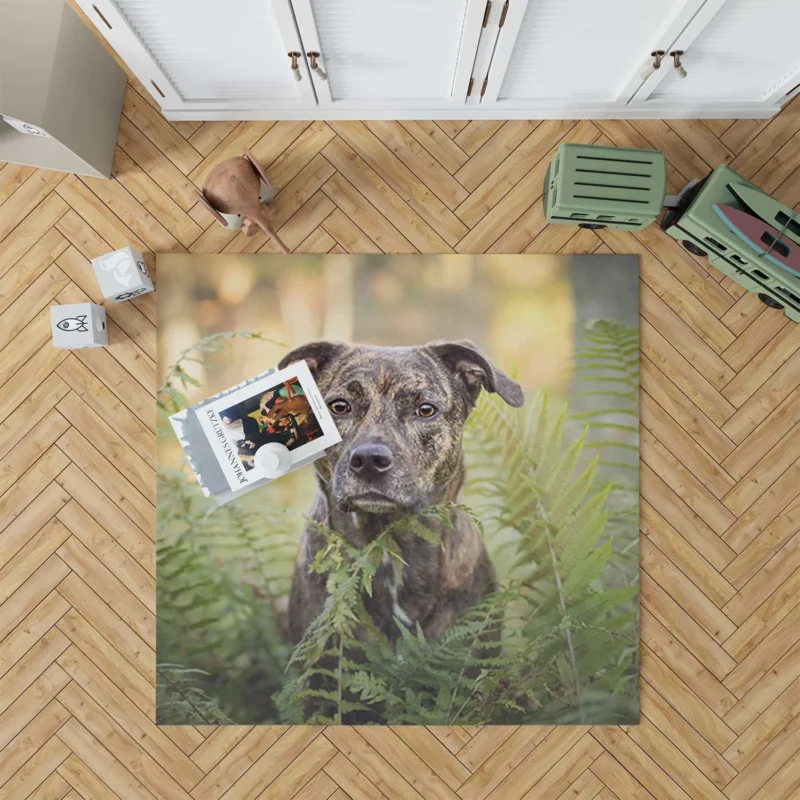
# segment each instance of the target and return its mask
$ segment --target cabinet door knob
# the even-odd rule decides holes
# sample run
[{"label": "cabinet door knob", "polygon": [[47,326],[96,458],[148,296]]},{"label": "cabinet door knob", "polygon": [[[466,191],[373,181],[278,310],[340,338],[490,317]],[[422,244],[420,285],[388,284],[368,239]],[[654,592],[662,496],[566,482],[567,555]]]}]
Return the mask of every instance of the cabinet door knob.
[{"label": "cabinet door knob", "polygon": [[306,54],[310,61],[310,70],[314,73],[323,81],[327,81],[327,74],[317,63],[317,59],[321,57],[320,53],[315,51],[311,51]]},{"label": "cabinet door knob", "polygon": [[293,75],[295,81],[302,81],[302,75],[299,66],[298,59],[303,55],[299,52],[295,51],[291,51],[287,54],[291,60],[290,65]]},{"label": "cabinet door knob", "polygon": [[652,64],[649,64],[640,74],[641,79],[644,81],[648,79],[654,72],[660,68],[665,51],[657,50],[650,53],[653,60]]},{"label": "cabinet door knob", "polygon": [[678,78],[683,79],[687,78],[687,72],[681,62],[681,57],[684,53],[684,50],[674,50],[668,54],[673,57],[674,66]]}]

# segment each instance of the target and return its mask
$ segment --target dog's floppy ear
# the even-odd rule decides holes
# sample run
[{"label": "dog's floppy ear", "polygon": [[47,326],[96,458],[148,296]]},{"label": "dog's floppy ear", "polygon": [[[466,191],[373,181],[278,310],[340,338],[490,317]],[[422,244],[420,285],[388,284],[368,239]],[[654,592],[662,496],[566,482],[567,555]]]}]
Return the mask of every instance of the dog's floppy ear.
[{"label": "dog's floppy ear", "polygon": [[432,353],[464,384],[471,402],[475,403],[482,387],[497,394],[509,405],[520,408],[524,403],[524,393],[521,386],[497,367],[471,342],[464,340],[458,341],[440,341],[430,343],[423,348]]},{"label": "dog's floppy ear", "polygon": [[279,369],[301,360],[305,360],[315,380],[329,363],[349,349],[348,345],[341,342],[316,341],[307,343],[295,349],[282,358],[278,365]]}]

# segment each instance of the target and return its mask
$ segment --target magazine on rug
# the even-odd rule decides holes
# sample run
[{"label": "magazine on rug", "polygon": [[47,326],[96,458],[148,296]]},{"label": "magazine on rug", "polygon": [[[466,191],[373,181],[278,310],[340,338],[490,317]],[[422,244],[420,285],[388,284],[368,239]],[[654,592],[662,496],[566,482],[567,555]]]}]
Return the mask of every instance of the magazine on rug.
[{"label": "magazine on rug", "polygon": [[264,476],[256,463],[256,452],[263,445],[276,441],[291,452],[291,466],[296,466],[341,440],[336,427],[306,364],[298,362],[209,403],[198,412],[198,418],[232,490],[239,489]]}]

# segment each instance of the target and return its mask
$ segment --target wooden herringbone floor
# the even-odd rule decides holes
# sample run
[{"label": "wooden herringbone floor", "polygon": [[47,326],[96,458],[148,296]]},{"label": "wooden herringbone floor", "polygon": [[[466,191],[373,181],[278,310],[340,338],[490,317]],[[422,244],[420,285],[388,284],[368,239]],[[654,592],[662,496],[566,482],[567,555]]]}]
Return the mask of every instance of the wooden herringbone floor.
[{"label": "wooden herringbone floor", "polygon": [[[167,123],[135,82],[128,88],[112,181],[90,180],[11,165],[0,168],[0,762],[0,797],[210,800],[235,798],[505,800],[521,798],[719,800],[800,798],[800,330],[652,227],[638,234],[546,226],[540,196],[544,170],[560,140],[662,148],[668,154],[672,191],[724,161],[792,207],[800,202],[800,100],[772,121],[241,123]],[[71,352],[51,348],[48,305],[100,297],[87,259],[127,243],[151,252],[273,250],[262,236],[248,240],[214,225],[193,193],[214,163],[247,147],[265,164],[278,190],[276,228],[297,252],[630,252],[642,255],[642,717],[640,727],[323,729],[154,726],[154,471],[155,303],[153,294],[109,308],[110,347]]]}]

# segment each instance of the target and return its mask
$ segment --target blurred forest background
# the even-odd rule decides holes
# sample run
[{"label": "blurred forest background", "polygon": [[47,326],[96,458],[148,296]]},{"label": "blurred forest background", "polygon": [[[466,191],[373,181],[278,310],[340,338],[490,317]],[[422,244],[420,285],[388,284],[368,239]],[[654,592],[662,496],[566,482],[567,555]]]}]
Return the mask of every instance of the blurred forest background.
[{"label": "blurred forest background", "polygon": [[[638,721],[638,260],[636,256],[264,255],[223,255],[162,255],[158,260],[160,406],[158,532],[158,713],[161,724],[216,722],[246,723],[375,721],[395,724],[630,723]],[[284,634],[287,599],[296,547],[315,488],[313,469],[301,470],[217,510],[203,498],[165,416],[275,365],[289,349],[315,338],[384,345],[413,345],[444,338],[472,340],[525,386],[526,407],[513,411],[484,394],[464,433],[468,476],[462,501],[479,522],[503,588],[435,643],[407,630],[394,651],[370,627],[357,598],[369,586],[370,570],[392,548],[391,531],[364,552],[356,552],[332,535],[329,560],[318,565],[338,594],[314,632],[294,649]],[[495,627],[502,632],[503,653],[481,648],[481,636]]]}]

